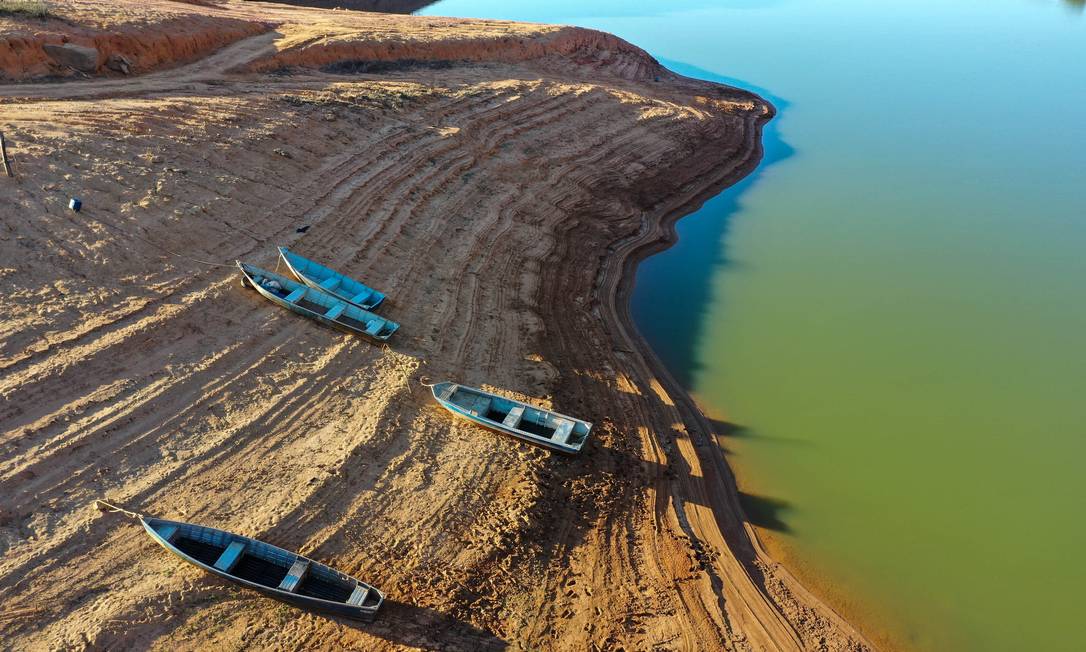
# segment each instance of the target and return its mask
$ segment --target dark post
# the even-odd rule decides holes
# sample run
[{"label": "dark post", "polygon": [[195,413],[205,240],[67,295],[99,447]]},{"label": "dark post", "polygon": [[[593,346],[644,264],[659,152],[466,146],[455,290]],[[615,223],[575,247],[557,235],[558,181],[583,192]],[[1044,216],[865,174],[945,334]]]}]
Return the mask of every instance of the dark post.
[{"label": "dark post", "polygon": [[0,158],[2,158],[3,167],[8,177],[13,177],[14,175],[11,169],[8,158],[6,148],[6,143],[2,132],[0,132]]}]

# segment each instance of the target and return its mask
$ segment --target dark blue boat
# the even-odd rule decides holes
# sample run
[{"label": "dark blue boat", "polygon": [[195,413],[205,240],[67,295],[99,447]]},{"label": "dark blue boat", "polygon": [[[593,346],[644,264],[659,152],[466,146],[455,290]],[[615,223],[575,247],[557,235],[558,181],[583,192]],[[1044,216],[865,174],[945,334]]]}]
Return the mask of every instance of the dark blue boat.
[{"label": "dark blue boat", "polygon": [[325,612],[352,619],[370,622],[374,620],[385,596],[380,591],[370,585],[303,556],[251,538],[210,527],[150,517],[125,510],[98,500],[95,505],[101,510],[122,512],[138,519],[152,539],[168,551],[189,563],[221,578],[297,607]]}]

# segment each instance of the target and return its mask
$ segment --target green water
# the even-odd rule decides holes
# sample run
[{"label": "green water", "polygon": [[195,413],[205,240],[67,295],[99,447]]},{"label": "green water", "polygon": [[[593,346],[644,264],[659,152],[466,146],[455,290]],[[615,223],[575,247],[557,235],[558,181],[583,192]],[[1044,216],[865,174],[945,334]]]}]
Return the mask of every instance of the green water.
[{"label": "green water", "polygon": [[767,158],[757,173],[679,223],[680,243],[640,267],[633,307],[639,325],[660,355],[714,416],[740,427],[727,442],[754,520],[776,532],[809,577],[819,576],[872,626],[901,644],[920,650],[1085,650],[1083,591],[1086,586],[1086,312],[1086,21],[1081,2],[1034,0],[723,0],[574,2],[445,0],[425,13],[570,23],[604,29],[636,43],[684,74],[721,79],[766,93],[782,111],[766,136]]}]

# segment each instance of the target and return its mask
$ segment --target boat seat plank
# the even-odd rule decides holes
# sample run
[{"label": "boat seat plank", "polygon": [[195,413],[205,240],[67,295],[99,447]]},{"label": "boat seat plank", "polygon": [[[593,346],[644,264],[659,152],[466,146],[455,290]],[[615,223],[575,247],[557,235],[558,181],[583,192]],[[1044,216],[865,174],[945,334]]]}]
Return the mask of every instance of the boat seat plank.
[{"label": "boat seat plank", "polygon": [[449,385],[441,390],[439,395],[439,399],[443,401],[449,401],[456,389],[456,385]]},{"label": "boat seat plank", "polygon": [[286,575],[281,582],[278,587],[281,590],[294,593],[308,572],[310,565],[310,560],[302,558],[297,558]]},{"label": "boat seat plank", "polygon": [[338,318],[346,309],[347,305],[344,303],[337,303],[324,315],[327,319],[334,320]]},{"label": "boat seat plank", "polygon": [[485,416],[487,413],[491,403],[491,399],[484,396],[480,396],[475,399],[473,405],[468,409],[474,416]]},{"label": "boat seat plank", "polygon": [[323,289],[332,292],[341,284],[342,280],[340,277],[329,277],[318,284]]},{"label": "boat seat plank", "polygon": [[178,526],[170,524],[172,525],[166,525],[161,528],[156,530],[159,536],[168,543],[172,543],[179,531]]},{"label": "boat seat plank", "polygon": [[226,573],[230,573],[239,560],[246,547],[246,542],[234,540],[224,551],[214,565],[215,568]]},{"label": "boat seat plank", "polygon": [[503,421],[503,426],[511,428],[517,428],[522,420],[524,412],[524,406],[514,406]]},{"label": "boat seat plank", "polygon": [[368,595],[369,589],[361,584],[357,584],[351,594],[346,603],[348,605],[360,607],[363,603]]},{"label": "boat seat plank", "polygon": [[357,304],[361,304],[372,296],[373,292],[367,290],[363,290],[363,291],[353,296],[350,300],[353,303]]},{"label": "boat seat plank", "polygon": [[377,336],[380,332],[383,325],[381,321],[375,320],[371,320],[368,324],[365,330],[366,333],[372,336]]},{"label": "boat seat plank", "polygon": [[302,287],[298,288],[289,294],[284,300],[289,303],[295,303],[303,297],[306,291],[306,288]]},{"label": "boat seat plank", "polygon": [[558,421],[558,426],[552,438],[556,443],[565,444],[567,443],[573,431],[574,423],[568,420],[562,419]]}]

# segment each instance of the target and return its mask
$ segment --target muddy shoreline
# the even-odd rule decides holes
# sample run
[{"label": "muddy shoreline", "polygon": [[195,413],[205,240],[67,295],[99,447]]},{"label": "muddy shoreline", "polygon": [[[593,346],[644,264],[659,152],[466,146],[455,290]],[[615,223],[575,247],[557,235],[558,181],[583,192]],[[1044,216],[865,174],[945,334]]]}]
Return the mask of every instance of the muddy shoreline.
[{"label": "muddy shoreline", "polygon": [[[0,607],[0,636],[24,649],[70,646],[180,649],[331,645],[368,649],[868,649],[867,641],[766,555],[745,519],[713,426],[667,373],[631,323],[627,305],[637,263],[674,242],[674,222],[756,167],[771,106],[751,93],[671,74],[637,47],[592,30],[481,21],[354,14],[250,3],[184,9],[268,27],[197,62],[136,77],[19,86],[0,114],[17,173],[0,199],[0,246],[9,292],[0,344],[0,495]],[[316,558],[383,588],[391,601],[375,626],[358,627],[290,609],[221,584],[159,553],[149,539],[88,508],[99,496],[157,516],[222,526]],[[280,310],[238,286],[233,258],[272,266],[277,243],[346,270],[389,294],[381,313],[403,325],[388,348],[373,347]],[[588,446],[570,460],[449,419],[416,383],[422,376],[488,387],[597,422]],[[328,74],[330,62],[414,60],[429,51],[456,63],[437,69],[390,65],[378,73]],[[85,204],[79,215],[66,211],[66,198],[77,192]],[[176,3],[141,4],[174,20]]]}]

